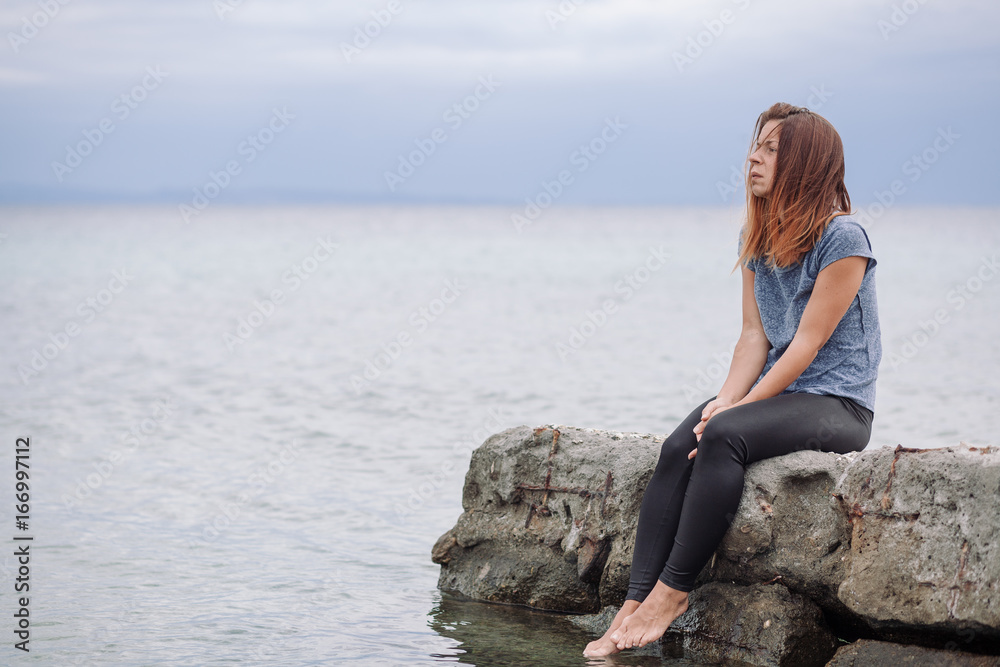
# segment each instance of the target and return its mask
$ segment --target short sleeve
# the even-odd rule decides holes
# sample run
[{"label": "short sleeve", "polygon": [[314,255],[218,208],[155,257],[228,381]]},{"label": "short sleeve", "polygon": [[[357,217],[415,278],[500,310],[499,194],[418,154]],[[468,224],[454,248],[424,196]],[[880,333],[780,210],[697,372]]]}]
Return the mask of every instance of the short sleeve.
[{"label": "short sleeve", "polygon": [[816,271],[820,271],[834,262],[847,257],[858,256],[869,258],[869,268],[873,267],[876,263],[867,234],[863,227],[853,220],[845,218],[835,218],[829,225],[817,246],[815,256],[818,265]]}]

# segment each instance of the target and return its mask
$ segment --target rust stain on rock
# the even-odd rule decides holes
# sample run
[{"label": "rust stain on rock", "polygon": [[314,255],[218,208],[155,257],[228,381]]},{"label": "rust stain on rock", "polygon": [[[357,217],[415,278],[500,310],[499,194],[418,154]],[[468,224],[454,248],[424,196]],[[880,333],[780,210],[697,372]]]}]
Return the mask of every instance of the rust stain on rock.
[{"label": "rust stain on rock", "polygon": [[889,510],[892,506],[892,502],[890,498],[890,493],[896,472],[896,464],[902,453],[921,453],[929,450],[916,449],[914,448],[905,448],[898,444],[894,451],[894,457],[890,467],[890,471],[888,476],[887,485],[882,497],[881,504],[883,510]]},{"label": "rust stain on rock", "polygon": [[610,495],[613,482],[612,472],[611,474],[610,470],[607,474],[601,505],[601,517],[604,518],[605,514],[607,500]]},{"label": "rust stain on rock", "polygon": [[[554,458],[558,450],[558,444],[561,433],[558,429],[553,429],[552,442],[547,459],[547,467],[544,485],[517,484],[515,488],[520,491],[542,491],[543,496],[539,505],[531,501],[524,526],[527,529],[535,515],[549,516],[553,514],[547,505],[551,493],[571,493],[585,499],[598,497],[602,498],[601,507],[601,517],[605,516],[607,498],[611,495],[611,490],[613,483],[613,477],[611,471],[607,473],[603,490],[595,491],[580,487],[566,487],[552,486],[552,475],[554,467]],[[534,430],[536,436],[546,431],[546,428],[538,428]]]},{"label": "rust stain on rock", "polygon": [[607,538],[597,540],[584,536],[578,549],[577,556],[578,575],[581,581],[588,583],[598,583],[601,577],[609,555],[611,551],[611,541]]}]

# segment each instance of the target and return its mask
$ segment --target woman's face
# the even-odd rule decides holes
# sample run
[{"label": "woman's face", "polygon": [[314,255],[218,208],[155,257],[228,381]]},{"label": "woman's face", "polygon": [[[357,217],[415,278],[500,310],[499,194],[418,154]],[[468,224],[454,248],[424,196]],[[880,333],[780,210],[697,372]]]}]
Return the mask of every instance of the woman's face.
[{"label": "woman's face", "polygon": [[769,120],[761,129],[755,149],[750,156],[750,187],[753,194],[758,197],[766,197],[770,192],[773,186],[778,148],[780,120]]}]

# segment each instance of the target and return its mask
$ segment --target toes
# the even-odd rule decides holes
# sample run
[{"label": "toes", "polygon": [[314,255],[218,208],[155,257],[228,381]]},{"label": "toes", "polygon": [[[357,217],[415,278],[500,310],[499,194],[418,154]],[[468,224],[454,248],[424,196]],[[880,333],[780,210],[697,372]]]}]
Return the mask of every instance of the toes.
[{"label": "toes", "polygon": [[584,653],[584,657],[605,657],[618,652],[617,647],[612,643],[606,640],[602,639],[588,645]]}]

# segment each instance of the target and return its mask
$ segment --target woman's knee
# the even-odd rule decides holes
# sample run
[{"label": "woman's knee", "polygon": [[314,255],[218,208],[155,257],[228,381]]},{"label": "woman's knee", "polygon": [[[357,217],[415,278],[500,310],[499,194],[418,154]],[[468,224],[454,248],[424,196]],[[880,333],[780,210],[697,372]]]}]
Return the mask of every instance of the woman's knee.
[{"label": "woman's knee", "polygon": [[687,460],[687,455],[694,447],[689,440],[694,440],[671,435],[665,439],[661,446],[658,467],[661,465],[673,465]]},{"label": "woman's knee", "polygon": [[730,457],[735,456],[739,460],[743,455],[740,445],[741,441],[739,434],[728,420],[721,418],[726,415],[723,413],[709,420],[705,427],[698,445],[698,452],[699,456],[704,453],[709,457]]}]

